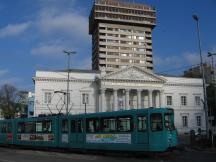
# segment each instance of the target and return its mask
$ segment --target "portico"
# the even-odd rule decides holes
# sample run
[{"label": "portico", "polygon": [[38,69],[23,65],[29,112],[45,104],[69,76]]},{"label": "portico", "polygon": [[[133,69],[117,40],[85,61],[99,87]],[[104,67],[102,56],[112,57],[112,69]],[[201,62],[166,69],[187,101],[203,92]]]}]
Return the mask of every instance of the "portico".
[{"label": "portico", "polygon": [[102,108],[101,110],[102,112],[107,111],[117,111],[122,109],[127,110],[132,109],[136,109],[152,107],[162,107],[163,105],[161,101],[162,101],[163,96],[163,92],[164,91],[155,89],[156,90],[150,89],[112,89],[106,88],[108,89],[102,89],[101,92],[101,102]]},{"label": "portico", "polygon": [[123,109],[125,110],[134,109],[153,107],[162,107],[163,105],[162,101],[164,96],[163,93],[163,87],[164,79],[144,69],[134,66],[120,70],[120,71],[115,72],[104,75],[100,81],[101,88],[100,91],[100,106],[99,111],[115,111]]}]

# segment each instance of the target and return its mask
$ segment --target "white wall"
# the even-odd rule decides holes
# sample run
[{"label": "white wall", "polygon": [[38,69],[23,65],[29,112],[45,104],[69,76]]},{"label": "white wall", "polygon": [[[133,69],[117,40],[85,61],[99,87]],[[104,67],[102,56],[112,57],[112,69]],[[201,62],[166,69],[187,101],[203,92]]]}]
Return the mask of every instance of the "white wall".
[{"label": "white wall", "polygon": [[[195,96],[200,96],[203,101],[203,94],[202,79],[197,79],[178,77],[164,77],[168,80],[167,81],[164,86],[164,97],[165,105],[167,104],[166,101],[166,96],[172,96],[173,100],[173,103],[171,107],[174,108],[175,112],[175,125],[177,128],[179,133],[183,133],[188,132],[192,129],[196,130],[197,131],[199,127],[197,125],[196,116],[201,116],[202,121],[201,126],[200,128],[204,130],[205,128],[205,114],[202,101],[200,104],[200,106],[196,105],[195,100]],[[188,127],[183,127],[182,116],[188,116]],[[182,107],[181,103],[181,96],[186,96],[187,100],[187,105]]]},{"label": "white wall", "polygon": [[[40,71],[36,73],[35,82],[35,102],[34,115],[36,116],[39,114],[50,114],[50,112],[49,108],[50,108],[52,113],[58,113],[58,109],[62,109],[61,113],[65,113],[66,111],[66,104],[64,104],[64,95],[61,93],[53,93],[56,91],[62,91],[66,92],[67,87],[67,83],[66,76],[67,78],[67,73],[46,72],[42,72]],[[89,95],[89,104],[87,104],[87,112],[92,113],[90,112],[95,112],[96,106],[96,102],[95,98],[96,92],[95,84],[94,80],[97,74],[93,73],[94,74],[84,73],[75,73],[75,72],[70,74],[71,78],[69,86],[70,94],[71,94],[70,99],[69,110],[72,110],[69,112],[73,114],[84,113],[85,111],[85,107],[83,103],[82,105],[82,93],[88,93]],[[46,104],[44,101],[45,96],[45,92],[51,92],[52,100],[51,99],[51,104]],[[82,81],[81,81],[84,77],[86,79]]]}]

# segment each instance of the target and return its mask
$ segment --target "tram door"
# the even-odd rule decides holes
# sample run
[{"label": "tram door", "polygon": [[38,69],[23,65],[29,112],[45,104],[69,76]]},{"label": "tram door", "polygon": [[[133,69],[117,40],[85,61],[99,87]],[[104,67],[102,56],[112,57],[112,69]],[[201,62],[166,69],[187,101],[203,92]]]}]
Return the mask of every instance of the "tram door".
[{"label": "tram door", "polygon": [[147,113],[146,115],[144,114],[140,115],[137,115],[137,127],[136,140],[137,144],[147,144],[149,143],[148,132],[148,126]]},{"label": "tram door", "polygon": [[84,138],[83,123],[83,119],[72,119],[71,122],[71,128],[70,141],[71,147],[73,147],[77,148],[82,147],[82,146],[84,142]]},{"label": "tram door", "polygon": [[64,147],[68,147],[69,141],[69,120],[66,118],[64,118],[60,120],[60,146]]}]

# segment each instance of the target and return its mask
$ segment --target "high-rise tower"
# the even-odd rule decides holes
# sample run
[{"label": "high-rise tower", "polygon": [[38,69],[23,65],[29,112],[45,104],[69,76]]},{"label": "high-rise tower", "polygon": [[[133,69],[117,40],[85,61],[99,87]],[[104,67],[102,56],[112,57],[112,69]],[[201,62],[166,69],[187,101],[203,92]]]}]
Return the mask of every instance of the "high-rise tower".
[{"label": "high-rise tower", "polygon": [[110,72],[120,68],[123,68],[129,65],[136,65],[153,71],[152,44],[152,30],[156,24],[156,11],[153,7],[143,4],[139,4],[126,2],[121,0],[95,0],[91,13],[89,17],[89,32],[92,36],[92,69],[99,70],[104,67],[107,72]]}]

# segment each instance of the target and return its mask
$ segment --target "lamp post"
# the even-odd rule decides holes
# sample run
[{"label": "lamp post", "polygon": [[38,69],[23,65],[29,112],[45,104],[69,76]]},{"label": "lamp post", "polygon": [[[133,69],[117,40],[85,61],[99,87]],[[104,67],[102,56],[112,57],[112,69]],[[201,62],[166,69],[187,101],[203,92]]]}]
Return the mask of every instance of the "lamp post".
[{"label": "lamp post", "polygon": [[201,69],[202,76],[203,86],[204,102],[205,117],[206,123],[206,131],[207,137],[209,133],[208,131],[209,127],[208,118],[208,109],[206,91],[205,73],[203,65],[202,52],[201,47],[200,32],[199,21],[199,17],[196,15],[191,16],[193,17],[193,18],[196,22],[197,29],[198,41],[199,50]]},{"label": "lamp post", "polygon": [[77,53],[74,51],[67,51],[65,50],[63,51],[66,55],[67,53],[68,59],[67,74],[67,93],[66,91],[67,96],[66,109],[66,115],[68,115],[69,111],[68,113],[69,107],[69,85],[70,71],[70,55],[75,54]]}]

